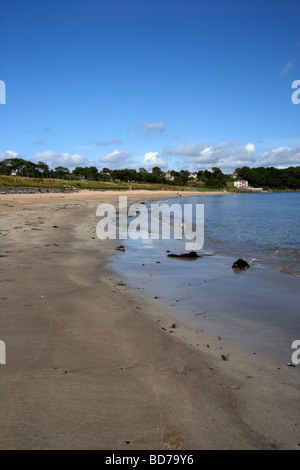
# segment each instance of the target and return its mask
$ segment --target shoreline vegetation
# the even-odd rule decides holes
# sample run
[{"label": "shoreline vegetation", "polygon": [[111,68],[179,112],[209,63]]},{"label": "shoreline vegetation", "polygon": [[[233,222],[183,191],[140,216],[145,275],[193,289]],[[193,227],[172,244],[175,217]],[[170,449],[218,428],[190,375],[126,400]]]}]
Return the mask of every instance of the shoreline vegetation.
[{"label": "shoreline vegetation", "polygon": [[[141,190],[152,191],[189,192],[208,193],[216,192],[223,193],[252,193],[252,189],[242,189],[236,188],[232,185],[228,185],[222,189],[218,188],[202,187],[189,185],[189,186],[176,185],[153,183],[138,183],[116,182],[86,181],[67,180],[63,179],[36,178],[17,176],[10,176],[0,175],[0,193],[8,193],[16,191],[21,191],[31,190],[35,192],[45,192],[50,191],[73,192],[85,190],[96,191],[109,191],[132,190],[137,191]],[[279,189],[274,188],[260,191],[255,191],[255,193],[286,192],[299,192],[300,189]]]},{"label": "shoreline vegetation", "polygon": [[[200,336],[174,319],[173,312],[157,300],[150,299],[145,293],[126,285],[123,278],[107,266],[116,253],[114,240],[98,241],[95,233],[96,227],[95,206],[103,202],[117,203],[120,191],[82,191],[66,194],[0,194],[0,204],[2,217],[0,270],[1,304],[0,316],[1,336],[7,347],[7,364],[1,368],[0,448],[5,449],[106,449],[115,450],[298,449],[299,437],[296,431],[299,417],[295,413],[299,397],[290,370],[271,366],[256,355],[249,356],[236,349],[223,348],[219,337]],[[161,200],[161,191],[126,191],[130,202]]]},{"label": "shoreline vegetation", "polygon": [[[209,170],[198,170],[193,173],[187,170],[174,171],[174,170],[164,171],[155,165],[151,171],[144,168],[134,169],[129,168],[115,169],[104,168],[101,170],[94,166],[86,167],[79,166],[72,170],[63,166],[59,166],[53,169],[43,162],[34,163],[17,157],[18,158],[8,158],[0,161],[0,188],[10,186],[33,187],[37,186],[42,187],[68,190],[85,189],[127,189],[166,190],[188,190],[188,186],[194,190],[216,190],[238,192],[277,190],[285,191],[300,190],[300,166],[281,169],[269,167],[250,168],[246,166],[237,169],[231,174],[225,174],[219,167],[213,167]],[[236,180],[246,184],[241,189],[234,186]]]},{"label": "shoreline vegetation", "polygon": [[[97,190],[136,190],[159,191],[192,191],[191,187],[187,186],[182,186],[154,183],[145,184],[141,183],[113,182],[87,181],[80,181],[72,180],[37,178],[6,176],[0,176],[0,191],[3,191],[15,188],[50,189],[58,189],[64,191]],[[215,189],[205,188],[198,189],[196,190],[205,191],[215,191]]]}]

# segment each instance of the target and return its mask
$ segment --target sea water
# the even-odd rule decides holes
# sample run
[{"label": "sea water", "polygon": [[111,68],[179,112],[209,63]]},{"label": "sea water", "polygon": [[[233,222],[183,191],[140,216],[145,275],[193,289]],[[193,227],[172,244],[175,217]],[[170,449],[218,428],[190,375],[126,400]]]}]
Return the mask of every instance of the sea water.
[{"label": "sea water", "polygon": [[[139,239],[122,241],[126,251],[115,255],[112,267],[125,277],[128,283],[144,290],[147,294],[169,306],[188,325],[198,331],[204,331],[242,349],[250,354],[256,354],[269,359],[279,365],[289,362],[292,353],[291,346],[294,340],[300,339],[300,193],[274,193],[248,194],[226,194],[177,198],[163,201],[171,204],[204,204],[204,247],[198,252],[201,257],[195,260],[185,260],[168,257],[169,252],[179,254],[185,251],[185,240]],[[233,262],[240,257],[249,262],[250,268],[241,272],[232,269]]]}]

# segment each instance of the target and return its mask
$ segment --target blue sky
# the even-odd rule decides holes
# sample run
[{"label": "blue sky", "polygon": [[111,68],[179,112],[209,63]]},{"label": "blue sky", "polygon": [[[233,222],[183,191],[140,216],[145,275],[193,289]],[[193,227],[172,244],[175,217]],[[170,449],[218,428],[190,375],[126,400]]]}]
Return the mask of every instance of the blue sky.
[{"label": "blue sky", "polygon": [[0,159],[17,156],[36,162],[43,161],[54,167],[61,165],[70,168],[94,165],[100,168],[134,168],[159,166],[163,169],[209,169],[216,166],[229,173],[239,166],[267,166],[284,167],[300,165],[300,106],[292,103],[292,82],[300,79],[300,0],[14,0],[0,2],[0,79],[6,84],[6,105],[0,105]]}]

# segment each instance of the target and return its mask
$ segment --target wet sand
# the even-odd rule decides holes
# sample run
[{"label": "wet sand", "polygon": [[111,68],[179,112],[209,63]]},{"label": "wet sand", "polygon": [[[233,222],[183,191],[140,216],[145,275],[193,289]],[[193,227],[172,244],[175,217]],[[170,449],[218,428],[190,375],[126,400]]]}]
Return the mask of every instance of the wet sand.
[{"label": "wet sand", "polygon": [[[0,449],[107,449],[111,450],[210,449],[299,449],[300,437],[299,406],[299,388],[295,387],[295,376],[299,376],[299,367],[290,370],[293,379],[254,357],[249,357],[238,350],[220,350],[220,344],[208,336],[195,337],[195,332],[178,323],[174,329],[173,311],[140,290],[129,287],[121,276],[109,268],[109,262],[116,254],[114,241],[98,241],[96,234],[96,207],[103,202],[116,203],[121,192],[89,192],[22,196],[0,195],[0,235],[1,239],[0,264],[0,339],[6,343],[6,365],[0,365]],[[146,201],[171,197],[168,193],[138,192],[125,192],[129,201]]]},{"label": "wet sand", "polygon": [[230,346],[240,350],[249,355],[256,355],[261,359],[273,364],[275,368],[280,367],[289,380],[295,378],[295,385],[299,384],[299,376],[294,374],[286,367],[291,358],[291,345],[296,338],[300,338],[299,319],[299,296],[300,280],[297,276],[285,274],[277,270],[250,262],[250,270],[233,270],[232,266],[236,258],[218,255],[206,250],[199,251],[199,259],[185,260],[168,258],[167,251],[182,253],[185,249],[183,240],[129,240],[125,244],[126,250],[112,259],[111,267],[123,276],[127,283],[146,293],[153,299],[158,299],[174,311],[174,322],[183,323],[194,331],[200,336],[204,333],[216,338],[222,337],[222,342],[217,341],[222,348]]}]

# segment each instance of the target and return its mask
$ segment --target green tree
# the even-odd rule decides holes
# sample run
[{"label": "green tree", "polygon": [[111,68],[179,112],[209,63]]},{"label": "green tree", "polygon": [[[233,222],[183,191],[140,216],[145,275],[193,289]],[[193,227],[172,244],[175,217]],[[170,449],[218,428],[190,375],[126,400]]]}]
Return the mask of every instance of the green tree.
[{"label": "green tree", "polygon": [[59,166],[55,168],[54,171],[55,178],[62,179],[66,179],[69,174],[70,174],[69,169],[61,166]]},{"label": "green tree", "polygon": [[158,176],[162,176],[163,174],[162,170],[158,167],[157,166],[152,168],[152,173]]},{"label": "green tree", "polygon": [[46,163],[39,161],[36,167],[40,173],[42,177],[46,177],[45,178],[49,176],[50,172],[49,166]]}]

